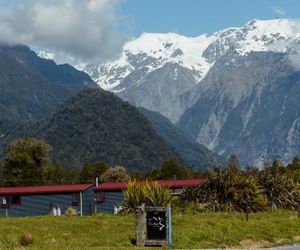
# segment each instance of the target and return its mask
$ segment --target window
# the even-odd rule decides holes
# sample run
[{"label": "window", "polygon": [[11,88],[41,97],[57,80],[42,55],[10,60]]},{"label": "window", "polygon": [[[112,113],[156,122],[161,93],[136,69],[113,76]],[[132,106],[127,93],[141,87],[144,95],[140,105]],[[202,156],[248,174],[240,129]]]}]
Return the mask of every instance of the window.
[{"label": "window", "polygon": [[2,208],[6,208],[10,206],[11,205],[17,205],[17,206],[21,205],[21,197],[18,195],[11,195],[13,196],[0,197],[0,204]]},{"label": "window", "polygon": [[21,197],[18,195],[14,195],[12,196],[11,197],[11,204],[14,205],[21,205]]},{"label": "window", "polygon": [[96,195],[96,201],[97,203],[101,203],[105,202],[105,192],[97,192]]},{"label": "window", "polygon": [[80,203],[80,194],[78,193],[74,193],[72,196],[72,206],[78,206]]},{"label": "window", "polygon": [[172,190],[172,194],[175,195],[180,195],[182,192],[182,188],[175,188],[173,189]]}]

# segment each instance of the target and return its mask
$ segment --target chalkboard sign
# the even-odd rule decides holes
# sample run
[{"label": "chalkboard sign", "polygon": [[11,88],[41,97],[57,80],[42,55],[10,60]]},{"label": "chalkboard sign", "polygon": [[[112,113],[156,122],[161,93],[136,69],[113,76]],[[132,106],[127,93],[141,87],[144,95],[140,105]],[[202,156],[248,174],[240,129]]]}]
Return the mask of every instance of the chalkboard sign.
[{"label": "chalkboard sign", "polygon": [[167,245],[171,248],[172,242],[172,238],[171,209],[170,205],[163,207],[147,207],[143,203],[136,211],[136,219],[137,221],[136,225],[137,241],[137,246],[141,247],[148,246],[162,246]]},{"label": "chalkboard sign", "polygon": [[167,226],[166,215],[166,211],[147,211],[146,219],[147,223],[147,239],[150,240],[165,240],[167,239],[166,230]]}]

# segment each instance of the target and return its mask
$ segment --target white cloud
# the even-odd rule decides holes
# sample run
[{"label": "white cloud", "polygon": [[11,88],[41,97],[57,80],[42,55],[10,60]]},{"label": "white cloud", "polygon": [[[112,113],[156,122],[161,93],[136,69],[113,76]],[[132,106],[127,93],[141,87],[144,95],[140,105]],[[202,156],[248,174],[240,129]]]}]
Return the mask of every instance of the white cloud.
[{"label": "white cloud", "polygon": [[286,10],[280,7],[275,6],[271,7],[271,8],[273,12],[281,17],[282,17],[286,15]]},{"label": "white cloud", "polygon": [[116,26],[122,22],[122,17],[117,14],[117,9],[124,0],[49,0],[45,1],[35,0],[12,0],[9,4],[2,8],[0,12],[0,41],[8,43],[20,43],[29,45],[40,49],[44,49],[59,54],[61,58],[76,59],[87,61],[102,61],[110,58],[120,51],[125,38],[121,33],[116,30]]}]

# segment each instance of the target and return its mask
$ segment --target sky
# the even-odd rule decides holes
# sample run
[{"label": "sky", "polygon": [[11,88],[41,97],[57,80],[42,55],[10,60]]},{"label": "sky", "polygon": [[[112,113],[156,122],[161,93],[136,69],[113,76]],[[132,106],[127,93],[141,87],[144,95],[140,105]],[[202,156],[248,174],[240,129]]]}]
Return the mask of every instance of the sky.
[{"label": "sky", "polygon": [[272,19],[280,17],[293,18],[300,18],[300,0],[128,0],[121,5],[121,12],[131,19],[132,24],[130,32],[132,36],[137,36],[144,32],[157,32],[161,33],[169,32],[173,32],[188,36],[196,36],[204,33],[211,34],[222,29],[234,26],[238,27],[242,26],[249,21],[253,19]]},{"label": "sky", "polygon": [[239,27],[253,19],[294,18],[300,18],[300,0],[0,0],[0,42],[16,44],[20,43],[28,45],[36,50],[43,50],[54,52],[58,61],[66,61],[75,64],[79,62],[92,62],[99,63],[110,59],[119,54],[125,41],[133,37],[137,37],[144,32],[164,33],[173,32],[188,36],[197,36],[205,33],[210,34],[228,27]]}]

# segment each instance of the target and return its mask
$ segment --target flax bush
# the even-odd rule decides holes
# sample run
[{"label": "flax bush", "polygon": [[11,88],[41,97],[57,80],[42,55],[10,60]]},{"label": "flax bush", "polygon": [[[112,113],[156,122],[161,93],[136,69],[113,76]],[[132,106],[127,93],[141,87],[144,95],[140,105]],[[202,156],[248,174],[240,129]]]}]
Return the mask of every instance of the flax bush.
[{"label": "flax bush", "polygon": [[124,201],[123,203],[124,211],[130,212],[131,211],[135,211],[138,206],[139,206],[143,203],[145,199],[142,186],[141,185],[141,184],[134,180],[133,181],[129,181],[128,184],[127,188],[123,193]]},{"label": "flax bush", "polygon": [[171,191],[167,188],[160,185],[156,182],[138,182],[134,180],[128,182],[128,188],[123,192],[124,200],[122,205],[123,209],[123,212],[132,212],[143,203],[149,206],[164,206],[171,202],[172,196]]},{"label": "flax bush", "polygon": [[172,196],[172,195],[169,189],[158,184],[158,182],[155,182],[151,183],[145,183],[147,184],[143,186],[143,191],[146,205],[153,206],[164,206],[171,202]]}]

